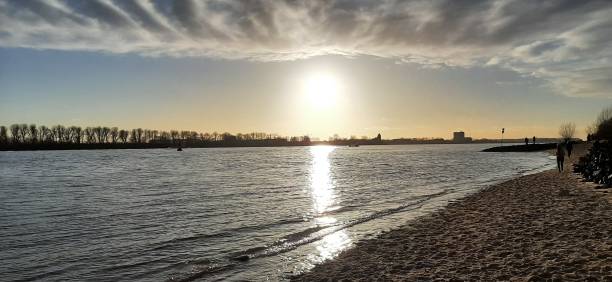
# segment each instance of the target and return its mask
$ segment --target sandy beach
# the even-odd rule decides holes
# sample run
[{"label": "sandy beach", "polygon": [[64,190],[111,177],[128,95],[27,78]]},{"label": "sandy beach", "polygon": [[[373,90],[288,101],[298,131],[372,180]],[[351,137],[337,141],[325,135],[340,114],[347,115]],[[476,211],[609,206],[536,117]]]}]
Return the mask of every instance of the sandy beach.
[{"label": "sandy beach", "polygon": [[466,281],[612,281],[612,207],[609,194],[594,190],[595,184],[582,182],[577,175],[571,173],[571,165],[567,164],[564,174],[553,170],[514,179],[490,187],[463,200],[450,204],[446,209],[408,223],[401,228],[386,233],[375,239],[359,243],[353,248],[341,254],[335,259],[317,266],[310,271],[292,279],[296,281],[379,280],[390,281],[428,281],[435,280]]}]

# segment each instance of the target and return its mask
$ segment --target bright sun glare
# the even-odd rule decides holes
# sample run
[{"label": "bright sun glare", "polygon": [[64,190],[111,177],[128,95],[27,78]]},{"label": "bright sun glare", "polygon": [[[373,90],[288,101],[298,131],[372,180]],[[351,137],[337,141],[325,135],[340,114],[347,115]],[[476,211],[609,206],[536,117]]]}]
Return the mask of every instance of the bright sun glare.
[{"label": "bright sun glare", "polygon": [[312,106],[318,109],[325,109],[334,106],[338,97],[340,89],[340,85],[337,79],[332,75],[325,73],[316,73],[306,78],[303,88],[304,93]]}]

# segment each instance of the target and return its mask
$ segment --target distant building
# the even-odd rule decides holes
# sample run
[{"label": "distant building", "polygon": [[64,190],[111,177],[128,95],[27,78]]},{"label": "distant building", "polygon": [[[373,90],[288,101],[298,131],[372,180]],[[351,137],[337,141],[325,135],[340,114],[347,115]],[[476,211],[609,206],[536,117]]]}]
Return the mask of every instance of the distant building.
[{"label": "distant building", "polygon": [[459,131],[457,132],[453,132],[453,142],[458,143],[462,143],[466,141],[465,138],[465,133],[463,131]]},{"label": "distant building", "polygon": [[472,142],[472,138],[470,137],[466,137],[464,132],[463,131],[459,131],[457,132],[453,132],[453,143],[468,143]]},{"label": "distant building", "polygon": [[382,138],[380,132],[375,138],[371,139],[374,144],[382,144]]}]

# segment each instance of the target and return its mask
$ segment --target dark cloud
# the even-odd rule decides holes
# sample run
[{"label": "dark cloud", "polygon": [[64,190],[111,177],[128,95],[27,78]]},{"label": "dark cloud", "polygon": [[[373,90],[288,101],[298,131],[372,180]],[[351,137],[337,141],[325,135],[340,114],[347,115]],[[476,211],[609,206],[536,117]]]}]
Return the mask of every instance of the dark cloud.
[{"label": "dark cloud", "polygon": [[210,56],[234,59],[241,58],[255,60],[290,60],[325,54],[370,55],[392,58],[402,62],[420,63],[428,67],[490,65],[494,64],[548,80],[561,92],[570,95],[610,95],[609,69],[612,57],[612,2],[605,0],[578,1],[572,0],[493,0],[433,0],[429,1],[369,0],[304,1],[296,0],[179,0],[173,1],[149,0],[56,0],[52,1],[18,0],[0,0],[0,46],[138,53],[145,55]]},{"label": "dark cloud", "polygon": [[113,6],[110,2],[100,1],[73,1],[70,7],[75,13],[85,17],[87,17],[107,26],[115,28],[123,28],[130,27],[132,24],[128,16],[121,12],[118,8]]},{"label": "dark cloud", "polygon": [[141,27],[150,31],[165,34],[171,32],[160,20],[156,19],[150,12],[145,9],[141,3],[134,1],[114,0],[113,4],[117,5],[120,9],[124,10],[127,14],[131,16],[131,19],[139,23]]}]

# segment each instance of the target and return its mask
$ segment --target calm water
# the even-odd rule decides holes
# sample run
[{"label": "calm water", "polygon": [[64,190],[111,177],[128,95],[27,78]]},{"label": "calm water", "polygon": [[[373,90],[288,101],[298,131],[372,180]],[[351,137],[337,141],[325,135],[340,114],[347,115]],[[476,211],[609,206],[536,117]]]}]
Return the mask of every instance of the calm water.
[{"label": "calm water", "polygon": [[[181,281],[236,280],[280,280],[310,268],[315,264],[333,257],[356,242],[399,226],[414,217],[428,213],[485,186],[514,176],[551,168],[554,162],[546,153],[481,153],[477,151],[492,145],[411,145],[401,146],[266,148],[189,149],[179,153],[171,149],[25,152],[0,152],[0,280],[44,281],[122,280],[159,281],[174,279]],[[232,260],[241,256],[249,256],[249,261]]]}]

